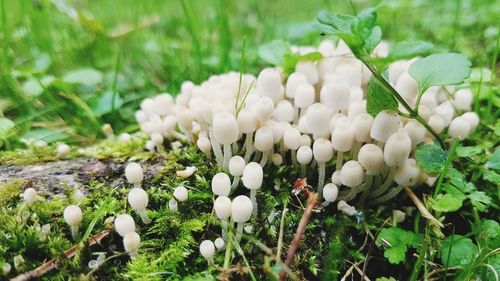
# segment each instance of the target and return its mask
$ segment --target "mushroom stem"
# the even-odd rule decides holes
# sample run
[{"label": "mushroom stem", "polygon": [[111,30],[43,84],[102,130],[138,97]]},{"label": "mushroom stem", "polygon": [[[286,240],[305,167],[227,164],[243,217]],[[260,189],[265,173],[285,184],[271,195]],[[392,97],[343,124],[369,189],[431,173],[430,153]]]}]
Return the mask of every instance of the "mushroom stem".
[{"label": "mushroom stem", "polygon": [[231,261],[232,247],[233,234],[232,232],[233,228],[232,227],[232,219],[229,223],[228,227],[227,240],[224,263],[223,267],[225,270],[229,269],[230,261]]},{"label": "mushroom stem", "polygon": [[306,175],[306,165],[301,165],[301,173],[300,171],[301,175],[301,178],[304,178]]},{"label": "mushroom stem", "polygon": [[219,144],[215,138],[212,130],[209,130],[209,136],[212,147],[212,149],[216,158],[216,161],[220,169],[221,167],[222,169],[223,161],[223,155]]},{"label": "mushroom stem", "polygon": [[223,146],[224,150],[223,161],[223,169],[226,170],[228,169],[229,165],[229,160],[231,159],[232,155],[231,148],[231,144],[224,144]]},{"label": "mushroom stem", "polygon": [[368,198],[374,198],[379,196],[383,194],[390,186],[394,178],[395,173],[396,171],[396,167],[391,167],[389,173],[386,178],[383,184],[379,187],[374,190],[369,194]]},{"label": "mushroom stem", "polygon": [[256,194],[257,190],[255,189],[251,189],[250,192],[250,198],[252,202],[253,207],[252,214],[256,216],[257,214],[257,209]]},{"label": "mushroom stem", "polygon": [[268,158],[270,152],[268,151],[266,151],[262,153],[262,157],[260,162],[260,166],[263,167],[266,165]]},{"label": "mushroom stem", "polygon": [[222,237],[225,240],[227,240],[227,234],[229,223],[227,220],[221,220]]},{"label": "mushroom stem", "polygon": [[246,136],[244,145],[245,147],[245,152],[244,159],[247,163],[253,153],[254,152],[253,145],[253,133],[247,133]]},{"label": "mushroom stem", "polygon": [[374,176],[370,175],[372,176],[367,176],[367,178],[366,182],[368,182],[364,191],[360,198],[359,203],[361,205],[363,205],[366,199],[370,193],[370,187],[371,187],[373,182],[373,178]]},{"label": "mushroom stem", "polygon": [[131,250],[129,251],[129,255],[132,259],[136,257],[138,253],[137,249],[133,250]]},{"label": "mushroom stem", "polygon": [[325,176],[325,162],[318,162],[318,174],[319,172],[318,181],[318,200],[321,200],[322,193],[324,184]]},{"label": "mushroom stem", "polygon": [[207,260],[208,266],[213,266],[214,265],[214,261],[213,257],[207,257]]},{"label": "mushroom stem", "polygon": [[238,142],[234,142],[232,145],[232,148],[233,154],[237,154],[239,152],[240,148]]},{"label": "mushroom stem", "polygon": [[141,182],[137,182],[133,184],[134,186],[134,188],[141,188]]},{"label": "mushroom stem", "polygon": [[231,190],[232,190],[236,189],[238,185],[240,180],[240,176],[235,176],[233,180],[232,187],[231,185]]},{"label": "mushroom stem", "polygon": [[151,223],[151,219],[148,216],[146,212],[146,209],[142,209],[140,210],[136,210],[144,224],[148,224]]},{"label": "mushroom stem", "polygon": [[71,230],[71,234],[74,241],[76,241],[77,235],[78,237],[79,225],[72,225],[70,226]]},{"label": "mushroom stem", "polygon": [[342,168],[343,156],[343,152],[339,151],[337,152],[336,167],[336,171],[340,171]]},{"label": "mushroom stem", "polygon": [[[253,163],[254,162],[258,162],[262,155],[262,152],[258,151],[255,152]],[[246,162],[248,162],[247,160]]]},{"label": "mushroom stem", "polygon": [[171,134],[173,134],[174,138],[180,140],[184,141],[188,141],[189,140],[189,136],[188,138],[187,136],[176,131],[175,131]]},{"label": "mushroom stem", "polygon": [[356,196],[357,194],[361,192],[365,192],[364,195],[371,185],[373,177],[374,176],[367,176],[367,177],[364,183],[360,184],[359,186],[353,187],[350,190],[345,196],[339,196],[339,200],[343,200],[347,202],[353,200]]},{"label": "mushroom stem", "polygon": [[378,204],[383,203],[393,198],[400,193],[403,188],[403,186],[401,185],[397,185],[399,186],[394,187],[385,194],[386,195],[381,196],[369,201],[366,205],[370,206]]},{"label": "mushroom stem", "polygon": [[362,142],[355,141],[351,150],[352,158],[353,160],[357,160],[358,158],[358,154],[361,147]]},{"label": "mushroom stem", "polygon": [[237,222],[237,226],[236,237],[237,241],[240,242],[242,236],[244,223],[243,222],[239,222],[238,224]]},{"label": "mushroom stem", "polygon": [[291,150],[291,155],[292,165],[296,165],[297,163],[297,157],[296,152],[297,154],[296,150]]}]

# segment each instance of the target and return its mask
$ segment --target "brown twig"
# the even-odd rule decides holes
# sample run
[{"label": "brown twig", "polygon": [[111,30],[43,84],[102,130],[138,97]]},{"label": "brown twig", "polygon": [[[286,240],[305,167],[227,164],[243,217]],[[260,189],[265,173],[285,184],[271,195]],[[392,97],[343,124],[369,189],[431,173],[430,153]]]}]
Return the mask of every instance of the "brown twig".
[{"label": "brown twig", "polygon": [[405,186],[404,189],[407,194],[420,212],[422,216],[423,217],[427,219],[432,223],[437,226],[441,228],[445,226],[431,214],[420,200],[413,191],[409,188]]},{"label": "brown twig", "polygon": [[[56,267],[58,259],[54,258],[43,264],[35,269],[19,275],[9,280],[12,281],[25,281],[30,280],[35,278],[39,278],[48,272]],[[89,240],[89,246],[92,246],[100,242],[109,235],[110,232],[107,230],[105,230],[93,236]],[[76,252],[81,246],[81,243],[75,245],[64,252],[64,257],[71,258],[75,256]]]},{"label": "brown twig", "polygon": [[[313,209],[317,206],[318,202],[317,197],[318,199],[318,193],[312,192],[307,189],[303,187],[300,191],[307,195],[307,205],[305,210],[302,216],[289,249],[287,255],[285,263],[287,267],[290,267],[303,235],[303,234],[313,212]],[[284,281],[287,275],[287,272],[283,271],[280,273],[279,280]]]}]

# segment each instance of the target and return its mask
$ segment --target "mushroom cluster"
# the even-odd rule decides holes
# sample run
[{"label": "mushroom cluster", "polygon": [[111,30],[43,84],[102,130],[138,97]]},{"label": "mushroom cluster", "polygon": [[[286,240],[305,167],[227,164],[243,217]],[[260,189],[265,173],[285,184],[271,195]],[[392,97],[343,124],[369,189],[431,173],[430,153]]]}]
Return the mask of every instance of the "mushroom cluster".
[{"label": "mushroom cluster", "polygon": [[[384,110],[373,116],[367,112],[365,94],[371,73],[362,62],[355,58],[342,40],[337,45],[325,39],[318,47],[298,47],[293,50],[303,54],[316,51],[324,56],[318,61],[299,61],[290,75],[286,76],[280,68],[265,68],[256,76],[231,72],[213,76],[198,85],[185,80],[177,97],[165,93],[143,100],[135,116],[142,132],[150,138],[146,146],[150,149],[162,150],[165,140],[179,140],[195,144],[209,159],[213,159],[220,171],[212,179],[211,187],[216,199],[214,203],[215,213],[221,221],[223,239],[232,221],[237,223],[237,238],[241,237],[243,224],[257,213],[257,191],[262,187],[265,174],[263,168],[269,165],[290,165],[299,169],[302,177],[317,178],[316,190],[324,200],[323,207],[335,201],[339,210],[352,216],[357,211],[346,203],[356,198],[368,205],[380,204],[396,196],[404,187],[427,183],[430,177],[421,170],[414,159],[415,149],[419,143],[433,143],[433,137],[420,122],[399,115],[396,111]],[[471,90],[457,86],[430,87],[420,98],[417,81],[408,73],[409,66],[419,58],[393,62],[388,69],[388,81],[411,106],[419,102],[418,113],[436,133],[446,132],[450,138],[464,139],[478,126],[479,116],[470,110],[473,98]],[[384,41],[375,49],[373,56],[385,57],[389,47]],[[179,202],[187,199],[186,189],[180,186],[173,195]],[[250,196],[241,195],[230,198],[241,182]],[[205,243],[202,251],[207,258],[213,251],[213,245]],[[172,210],[177,210],[177,201],[168,204]],[[237,194],[245,193],[243,188]]]}]

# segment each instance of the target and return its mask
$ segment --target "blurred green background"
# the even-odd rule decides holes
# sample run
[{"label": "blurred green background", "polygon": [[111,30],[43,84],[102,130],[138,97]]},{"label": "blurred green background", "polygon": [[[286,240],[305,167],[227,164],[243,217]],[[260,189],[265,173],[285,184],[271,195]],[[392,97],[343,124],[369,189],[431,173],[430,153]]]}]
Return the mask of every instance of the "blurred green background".
[{"label": "blurred green background", "polygon": [[[395,41],[418,39],[431,42],[443,49],[467,54],[476,67],[485,67],[497,72],[500,1],[488,0],[455,0],[373,1],[279,0],[275,1],[183,0],[86,0],[75,1],[53,0],[1,0],[1,31],[0,132],[0,150],[22,147],[30,140],[42,139],[47,142],[65,141],[69,143],[88,144],[101,137],[100,127],[105,123],[111,123],[116,133],[136,130],[134,114],[141,99],[162,92],[177,93],[180,85],[185,79],[200,82],[212,74],[239,69],[243,41],[246,36],[246,71],[255,73],[266,64],[258,57],[258,46],[276,39],[284,39],[293,44],[316,44],[323,39],[313,26],[317,12],[323,10],[353,13],[367,7],[381,5],[378,19],[386,40]],[[498,87],[493,90],[498,95]]]}]

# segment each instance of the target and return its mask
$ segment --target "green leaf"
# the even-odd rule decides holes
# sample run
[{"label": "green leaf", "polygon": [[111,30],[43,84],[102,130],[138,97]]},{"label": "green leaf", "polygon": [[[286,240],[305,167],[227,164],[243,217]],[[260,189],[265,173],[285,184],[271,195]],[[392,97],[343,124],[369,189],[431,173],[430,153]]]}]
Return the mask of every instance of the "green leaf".
[{"label": "green leaf", "polygon": [[467,57],[463,55],[455,53],[448,53],[444,54],[435,54],[419,60],[411,64],[408,71],[413,78],[417,80],[421,93],[425,92],[430,86],[439,86],[460,84],[470,75],[471,69],[471,64]]},{"label": "green leaf", "polygon": [[478,250],[477,246],[473,243],[471,239],[460,235],[454,235],[448,237],[442,241],[441,248],[441,259],[444,266],[449,267],[461,266],[465,266],[471,263],[474,257]]},{"label": "green leaf", "polygon": [[283,66],[285,74],[287,75],[293,72],[294,71],[296,66],[299,61],[317,61],[323,58],[322,54],[318,52],[312,52],[302,55],[301,55],[297,53],[288,53],[284,55],[284,62]]},{"label": "green leaf", "polygon": [[[100,95],[101,96],[95,95],[90,101],[89,99],[89,104],[92,109],[96,114],[100,116],[111,112],[112,110],[113,92],[111,91],[107,91]],[[120,108],[123,104],[124,103],[122,98],[120,97],[119,93],[117,93],[115,99],[115,109],[116,109]]]},{"label": "green leaf", "polygon": [[364,46],[368,54],[371,54],[372,52],[375,48],[380,42],[382,37],[382,31],[380,27],[378,26],[374,26],[376,27],[372,28],[369,36],[365,38],[365,42]]},{"label": "green leaf", "polygon": [[376,79],[372,77],[369,82],[366,96],[367,102],[367,112],[375,117],[379,112],[387,109],[398,110],[398,102],[390,92]]},{"label": "green leaf", "polygon": [[423,41],[404,41],[400,42],[391,47],[388,56],[389,59],[394,60],[410,58],[415,58],[413,57],[427,55],[433,52],[435,49],[434,45],[431,43]]},{"label": "green leaf", "polygon": [[75,70],[66,73],[62,79],[64,82],[72,84],[95,85],[101,83],[103,78],[103,76],[101,72],[95,69],[91,68],[83,68]]},{"label": "green leaf", "polygon": [[500,174],[496,173],[495,171],[487,170],[483,172],[483,179],[484,179],[490,182],[495,184],[500,185]]},{"label": "green leaf", "polygon": [[382,229],[375,242],[378,247],[385,245],[384,256],[388,259],[390,263],[397,264],[404,260],[407,250],[409,246],[415,247],[422,242],[422,236],[409,231],[394,227]]},{"label": "green leaf", "polygon": [[441,212],[452,212],[456,211],[461,208],[463,200],[465,199],[465,196],[456,194],[447,194],[443,195],[438,195],[435,202],[433,202],[432,207],[435,210]]},{"label": "green leaf", "polygon": [[418,164],[425,172],[430,173],[439,173],[447,159],[447,155],[445,151],[439,146],[434,144],[422,144],[417,147],[415,154],[415,158]]},{"label": "green leaf", "polygon": [[470,147],[459,146],[456,150],[457,156],[462,157],[469,157],[480,154],[483,150],[483,147],[479,146],[468,146]]},{"label": "green leaf", "polygon": [[281,40],[274,40],[259,47],[258,52],[259,57],[265,62],[276,66],[284,64],[284,58],[285,54],[291,53],[291,49],[287,43]]},{"label": "green leaf", "polygon": [[498,222],[493,220],[483,220],[481,224],[481,231],[478,237],[482,241],[483,241],[485,245],[492,249],[500,248],[500,226]]},{"label": "green leaf", "polygon": [[22,136],[23,139],[30,140],[42,140],[48,143],[51,143],[63,140],[68,138],[67,134],[61,133],[64,131],[60,129],[59,130],[55,130],[44,128],[38,128],[40,129],[35,129],[28,132]]},{"label": "green leaf", "polygon": [[480,211],[482,212],[486,211],[489,205],[491,205],[492,201],[491,197],[488,196],[485,192],[479,191],[474,191],[467,196],[471,200],[471,204]]},{"label": "green leaf", "polygon": [[498,170],[500,169],[500,149],[497,148],[486,164],[486,167],[489,168],[493,169]]},{"label": "green leaf", "polygon": [[490,69],[486,68],[479,68],[475,67],[477,68],[472,68],[470,77],[469,77],[468,81],[473,82],[480,83],[486,83],[491,81],[493,76],[492,72]]},{"label": "green leaf", "polygon": [[0,117],[0,139],[7,137],[11,130],[15,127],[15,123],[11,120],[7,118]]}]

